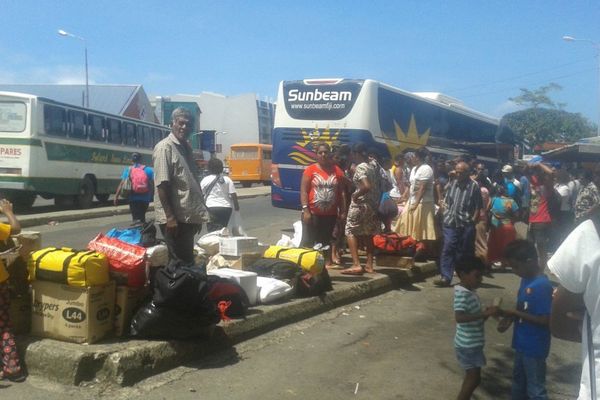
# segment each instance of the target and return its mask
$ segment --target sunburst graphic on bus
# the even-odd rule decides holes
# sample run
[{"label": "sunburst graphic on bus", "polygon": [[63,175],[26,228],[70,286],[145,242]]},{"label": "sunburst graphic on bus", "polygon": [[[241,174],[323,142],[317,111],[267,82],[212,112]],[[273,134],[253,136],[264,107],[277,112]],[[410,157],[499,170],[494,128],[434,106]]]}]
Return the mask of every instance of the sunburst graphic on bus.
[{"label": "sunburst graphic on bus", "polygon": [[395,133],[396,139],[385,139],[386,145],[392,159],[398,154],[407,149],[416,149],[427,145],[430,134],[430,128],[427,128],[421,135],[418,131],[414,115],[412,114],[407,132],[404,132],[395,120],[394,123]]},{"label": "sunburst graphic on bus", "polygon": [[315,142],[326,142],[331,146],[338,141],[340,130],[333,131],[329,128],[326,128],[319,130],[317,126],[316,128],[309,130],[302,129],[301,131],[302,141],[296,142],[296,145],[292,146],[293,151],[287,155],[289,158],[301,165],[308,165],[314,163],[316,159],[316,154],[313,150],[311,144]]}]

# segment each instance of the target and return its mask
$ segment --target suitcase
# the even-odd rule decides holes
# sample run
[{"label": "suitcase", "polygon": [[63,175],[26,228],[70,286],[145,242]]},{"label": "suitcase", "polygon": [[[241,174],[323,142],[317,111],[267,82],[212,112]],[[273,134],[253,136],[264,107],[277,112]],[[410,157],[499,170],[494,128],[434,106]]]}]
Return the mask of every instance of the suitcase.
[{"label": "suitcase", "polygon": [[265,258],[278,259],[290,261],[295,263],[301,267],[303,271],[307,272],[313,275],[319,274],[323,270],[325,262],[324,258],[320,252],[309,248],[289,248],[278,246],[270,246],[265,252],[263,256]]},{"label": "suitcase", "polygon": [[49,247],[31,253],[28,263],[29,278],[31,281],[36,280],[42,280],[82,287],[104,285],[109,282],[109,269],[108,260],[105,255],[99,253],[94,251],[78,251],[68,248],[59,248]]}]

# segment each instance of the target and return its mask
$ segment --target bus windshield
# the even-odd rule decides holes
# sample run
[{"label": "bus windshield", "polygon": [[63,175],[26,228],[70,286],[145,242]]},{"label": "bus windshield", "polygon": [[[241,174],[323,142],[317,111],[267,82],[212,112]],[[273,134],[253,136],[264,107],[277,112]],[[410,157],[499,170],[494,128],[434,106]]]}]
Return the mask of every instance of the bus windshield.
[{"label": "bus windshield", "polygon": [[22,132],[25,130],[26,122],[26,105],[22,102],[0,102],[0,132]]},{"label": "bus windshield", "polygon": [[259,158],[258,153],[258,148],[231,148],[231,155],[230,159],[235,160],[255,160]]}]

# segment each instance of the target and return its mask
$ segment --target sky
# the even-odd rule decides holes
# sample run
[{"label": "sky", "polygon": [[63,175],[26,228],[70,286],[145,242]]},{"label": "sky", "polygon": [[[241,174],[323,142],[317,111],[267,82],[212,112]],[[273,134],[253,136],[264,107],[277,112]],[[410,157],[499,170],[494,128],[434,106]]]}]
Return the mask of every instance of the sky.
[{"label": "sky", "polygon": [[[84,38],[88,49],[90,84],[141,84],[150,96],[212,92],[228,95],[255,93],[261,98],[275,100],[279,81],[312,78],[371,78],[405,90],[440,92],[461,100],[470,108],[498,117],[519,109],[509,98],[520,94],[520,88],[535,89],[553,82],[563,86],[561,91],[552,92],[552,99],[566,104],[565,110],[580,113],[597,123],[600,113],[599,55],[600,51],[600,2],[583,0],[512,1],[435,1],[421,0],[315,1],[259,0],[233,1],[181,0],[176,2],[151,0],[94,1],[0,0],[0,83],[85,83],[84,42],[56,34],[59,28]],[[593,41],[567,42],[561,39],[565,35]]]}]

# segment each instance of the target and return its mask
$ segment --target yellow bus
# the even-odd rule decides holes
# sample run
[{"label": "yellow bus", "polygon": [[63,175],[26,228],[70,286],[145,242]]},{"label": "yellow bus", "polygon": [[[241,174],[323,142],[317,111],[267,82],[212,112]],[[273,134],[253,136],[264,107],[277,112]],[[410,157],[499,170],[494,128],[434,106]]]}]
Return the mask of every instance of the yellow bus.
[{"label": "yellow bus", "polygon": [[270,175],[271,167],[271,163],[272,145],[264,144],[243,143],[230,146],[230,154],[228,159],[229,167],[229,176],[235,182],[240,182],[243,187],[249,187],[254,183],[262,183],[265,185],[271,185],[271,179]]}]

